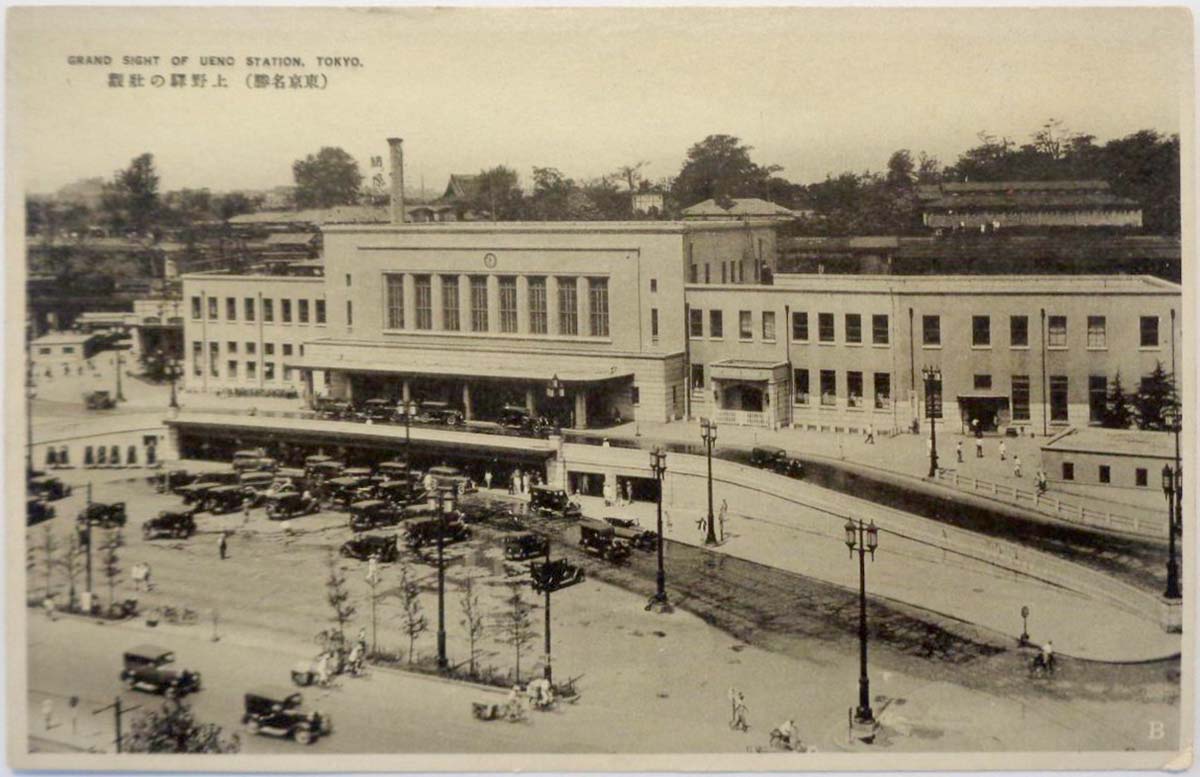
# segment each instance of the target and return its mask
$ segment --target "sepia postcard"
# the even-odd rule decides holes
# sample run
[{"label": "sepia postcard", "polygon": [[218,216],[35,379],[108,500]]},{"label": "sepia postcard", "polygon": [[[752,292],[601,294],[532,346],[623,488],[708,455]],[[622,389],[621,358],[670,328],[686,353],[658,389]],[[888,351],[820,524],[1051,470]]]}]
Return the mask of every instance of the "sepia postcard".
[{"label": "sepia postcard", "polygon": [[97,771],[686,771],[1188,769],[1194,742],[1194,517],[1196,376],[1193,17],[1187,8],[429,7],[8,7],[6,14],[6,733],[10,769]]}]

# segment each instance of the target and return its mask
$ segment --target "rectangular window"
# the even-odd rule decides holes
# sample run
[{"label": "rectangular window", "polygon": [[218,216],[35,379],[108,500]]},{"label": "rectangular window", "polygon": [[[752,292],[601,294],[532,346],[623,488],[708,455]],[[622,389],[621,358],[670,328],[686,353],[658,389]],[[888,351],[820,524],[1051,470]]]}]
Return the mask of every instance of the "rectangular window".
[{"label": "rectangular window", "polygon": [[237,341],[227,341],[227,349],[228,353],[233,354],[237,353]]},{"label": "rectangular window", "polygon": [[703,364],[692,363],[690,368],[691,374],[691,388],[694,390],[704,388],[704,368]]},{"label": "rectangular window", "polygon": [[657,293],[657,279],[651,277],[650,282],[650,293]]},{"label": "rectangular window", "polygon": [[722,261],[721,266],[721,282],[722,284],[726,283],[727,277],[727,267],[726,262]]},{"label": "rectangular window", "polygon": [[459,280],[457,276],[441,276],[442,288],[442,323],[444,331],[460,331],[460,311]]},{"label": "rectangular window", "polygon": [[792,337],[793,341],[802,342],[807,342],[809,339],[808,312],[793,312],[791,325],[792,327]]},{"label": "rectangular window", "polygon": [[805,368],[797,368],[793,370],[793,396],[795,404],[807,405],[810,401],[810,379],[809,370]]},{"label": "rectangular window", "polygon": [[208,320],[217,320],[218,316],[218,301],[216,297],[208,297]]},{"label": "rectangular window", "polygon": [[720,310],[710,310],[709,315],[709,338],[723,338],[723,312]]},{"label": "rectangular window", "polygon": [[1107,407],[1107,378],[1103,375],[1089,375],[1089,421],[1094,424],[1099,424],[1103,422]]},{"label": "rectangular window", "polygon": [[271,356],[275,355],[275,347],[274,343],[264,343],[264,355]]},{"label": "rectangular window", "polygon": [[264,380],[271,381],[275,380],[275,362],[264,362]]},{"label": "rectangular window", "polygon": [[293,345],[289,343],[282,344],[282,352],[283,356],[293,356]]},{"label": "rectangular window", "polygon": [[608,281],[604,278],[588,278],[588,285],[590,322],[590,334],[594,337],[609,337],[609,314]]},{"label": "rectangular window", "polygon": [[309,322],[310,303],[308,299],[300,299],[298,302],[298,322],[304,324],[310,323]]},{"label": "rectangular window", "polygon": [[256,343],[249,340],[246,344],[245,353],[249,355],[253,355],[256,354]]},{"label": "rectangular window", "polygon": [[557,296],[559,311],[559,335],[578,335],[578,298],[576,280],[572,277],[558,277],[557,282]]},{"label": "rectangular window", "polygon": [[202,309],[201,297],[197,296],[191,296],[191,317],[194,319],[201,319]]},{"label": "rectangular window", "polygon": [[847,380],[848,406],[854,408],[861,408],[863,405],[863,375],[861,371],[847,371]]},{"label": "rectangular window", "polygon": [[1102,316],[1087,316],[1087,348],[1092,349],[1106,349],[1106,317]]},{"label": "rectangular window", "polygon": [[1028,317],[1023,315],[1010,316],[1010,346],[1016,348],[1023,348],[1028,347],[1029,343],[1028,334]]},{"label": "rectangular window", "polygon": [[1012,384],[1011,392],[1012,410],[1012,420],[1017,421],[1028,421],[1030,417],[1030,380],[1028,375],[1013,375],[1011,380]]},{"label": "rectangular window", "polygon": [[1111,467],[1108,465],[1098,465],[1098,479],[1101,484],[1109,484],[1111,481]]},{"label": "rectangular window", "polygon": [[351,287],[352,277],[350,273],[345,273],[345,283],[346,287]]},{"label": "rectangular window", "polygon": [[847,343],[858,344],[862,342],[862,318],[860,314],[845,314],[844,322],[845,328],[845,339]]},{"label": "rectangular window", "polygon": [[704,283],[707,284],[711,283],[711,267],[707,262],[704,266]]},{"label": "rectangular window", "polygon": [[326,324],[326,307],[325,300],[321,299],[315,300],[315,324]]},{"label": "rectangular window", "polygon": [[1062,479],[1065,481],[1074,481],[1074,465],[1070,462],[1062,462]]},{"label": "rectangular window", "polygon": [[485,332],[489,331],[487,276],[471,276],[470,281],[471,316],[471,329],[475,332]]},{"label": "rectangular window", "polygon": [[975,347],[990,347],[991,343],[990,326],[990,316],[984,315],[976,315],[972,317],[972,345]]},{"label": "rectangular window", "polygon": [[399,274],[385,274],[386,309],[385,329],[404,329],[404,276]]},{"label": "rectangular window", "polygon": [[1159,318],[1156,316],[1140,316],[1140,347],[1147,348],[1155,348],[1159,346]]},{"label": "rectangular window", "polygon": [[237,377],[238,373],[238,362],[235,360],[228,360],[227,365],[227,377],[232,379]]},{"label": "rectangular window", "polygon": [[274,310],[273,299],[265,298],[262,301],[263,322],[268,323],[272,323],[274,320]]},{"label": "rectangular window", "polygon": [[229,296],[226,300],[226,321],[237,321],[237,299]]},{"label": "rectangular window", "polygon": [[1050,376],[1049,381],[1050,415],[1050,420],[1057,422],[1067,422],[1069,413],[1068,404],[1068,390],[1069,382],[1067,376]]},{"label": "rectangular window", "polygon": [[940,331],[940,316],[936,315],[922,315],[923,346],[940,346],[941,342]]},{"label": "rectangular window", "polygon": [[199,341],[193,341],[192,350],[193,374],[197,376],[201,376],[203,371],[203,343]]},{"label": "rectangular window", "polygon": [[973,377],[973,386],[976,391],[984,391],[992,389],[992,376],[989,374],[975,374]]},{"label": "rectangular window", "polygon": [[257,363],[252,361],[246,361],[246,375],[247,379],[254,379],[257,377],[256,373]]},{"label": "rectangular window", "polygon": [[818,313],[818,334],[820,342],[833,342],[835,339],[835,332],[834,315],[831,313]]},{"label": "rectangular window", "polygon": [[353,326],[353,306],[351,300],[346,300],[346,325],[349,327]]},{"label": "rectangular window", "polygon": [[878,345],[885,345],[889,343],[889,322],[887,314],[876,314],[872,316],[872,343]]},{"label": "rectangular window", "polygon": [[244,319],[249,322],[255,321],[256,315],[254,298],[249,297],[244,299]]},{"label": "rectangular window", "polygon": [[433,329],[432,320],[432,280],[430,275],[416,275],[414,279],[414,300],[416,320],[415,324],[417,330],[429,330]]},{"label": "rectangular window", "polygon": [[631,386],[631,391],[630,396],[632,406],[637,406],[640,402],[640,390],[638,386]]},{"label": "rectangular window", "polygon": [[1048,316],[1048,348],[1067,348],[1067,316]]},{"label": "rectangular window", "polygon": [[751,311],[739,311],[739,339],[745,340],[749,340],[753,338],[753,319]]},{"label": "rectangular window", "polygon": [[657,308],[652,308],[650,312],[651,314],[651,336],[653,340],[657,340],[659,336],[659,312]]},{"label": "rectangular window", "polygon": [[219,343],[215,342],[209,342],[209,357],[210,375],[213,377],[219,377],[219,357],[220,353],[219,348]]},{"label": "rectangular window", "polygon": [[546,277],[529,277],[528,282],[529,306],[529,331],[533,334],[546,334],[548,330],[548,314],[546,284]]},{"label": "rectangular window", "polygon": [[764,341],[774,342],[776,338],[775,327],[775,311],[762,311],[762,337]]},{"label": "rectangular window", "polygon": [[1135,468],[1135,484],[1139,487],[1148,487],[1148,471],[1144,468]]},{"label": "rectangular window", "polygon": [[280,299],[281,317],[281,322],[285,324],[290,324],[292,321],[292,314],[291,299]]},{"label": "rectangular window", "polygon": [[692,263],[689,267],[689,282],[694,284],[698,283],[698,266]]},{"label": "rectangular window", "polygon": [[886,409],[891,407],[891,377],[890,373],[877,373],[873,375],[875,396],[874,401],[874,407],[877,409]]},{"label": "rectangular window", "polygon": [[698,338],[703,336],[703,310],[692,308],[689,311],[689,337]]},{"label": "rectangular window", "polygon": [[515,276],[500,276],[498,279],[499,295],[500,332],[515,333],[518,327],[517,290],[517,281]]},{"label": "rectangular window", "polygon": [[835,406],[837,389],[836,374],[835,370],[821,370],[819,378],[820,380],[820,403],[824,406]]},{"label": "rectangular window", "polygon": [[293,372],[292,368],[285,365],[282,371],[282,380],[286,382],[287,381],[291,381],[293,377]]}]

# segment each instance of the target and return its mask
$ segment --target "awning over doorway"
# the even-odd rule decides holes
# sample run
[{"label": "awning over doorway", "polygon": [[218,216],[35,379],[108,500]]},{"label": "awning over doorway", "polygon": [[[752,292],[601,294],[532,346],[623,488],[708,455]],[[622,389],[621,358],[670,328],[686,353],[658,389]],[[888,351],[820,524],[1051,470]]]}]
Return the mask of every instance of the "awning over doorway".
[{"label": "awning over doorway", "polygon": [[787,363],[783,361],[776,362],[735,359],[727,359],[710,364],[710,377],[714,380],[732,380],[752,382],[757,381],[766,381],[786,379],[786,373]]},{"label": "awning over doorway", "polygon": [[589,370],[565,370],[559,371],[531,366],[454,365],[436,361],[436,355],[425,355],[418,352],[405,351],[403,361],[395,363],[377,362],[366,363],[362,361],[329,357],[308,357],[285,360],[285,366],[296,369],[311,370],[339,371],[396,375],[494,379],[549,382],[556,376],[564,384],[594,383],[604,381],[633,378],[632,371],[614,368]]}]

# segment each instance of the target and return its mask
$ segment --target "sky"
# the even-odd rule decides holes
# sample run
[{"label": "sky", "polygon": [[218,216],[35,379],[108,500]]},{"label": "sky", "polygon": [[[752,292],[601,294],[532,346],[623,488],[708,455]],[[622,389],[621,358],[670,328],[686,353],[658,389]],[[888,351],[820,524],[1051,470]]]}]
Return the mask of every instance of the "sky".
[{"label": "sky", "polygon": [[[573,178],[591,178],[641,160],[651,180],[675,175],[691,145],[714,133],[733,134],[752,146],[755,162],[781,165],[787,179],[808,183],[844,171],[881,170],[894,149],[925,150],[949,164],[985,131],[1023,141],[1049,117],[1104,141],[1146,128],[1174,134],[1191,114],[1191,17],[1181,9],[802,9],[798,8],[520,9],[119,9],[10,8],[8,23],[8,161],[16,188],[42,193],[87,176],[109,177],[141,152],[154,153],[164,190],[205,187],[215,190],[260,189],[292,183],[291,162],[328,145],[344,147],[368,171],[370,156],[387,156],[387,136],[405,138],[407,188],[441,192],[449,175],[506,163],[528,184],[532,165],[556,167]],[[246,78],[256,73],[323,77],[324,89],[249,89]],[[178,73],[227,77],[226,89],[151,87],[150,77]],[[251,57],[299,57],[304,67],[247,67]],[[109,73],[142,74],[148,86],[109,88]],[[232,68],[198,67],[200,56],[232,56],[238,63]],[[111,56],[110,65],[68,65],[72,55]],[[319,66],[319,56],[359,58],[360,67]],[[159,56],[158,66],[124,66],[125,55]],[[170,57],[188,56],[187,64],[171,66]]]}]

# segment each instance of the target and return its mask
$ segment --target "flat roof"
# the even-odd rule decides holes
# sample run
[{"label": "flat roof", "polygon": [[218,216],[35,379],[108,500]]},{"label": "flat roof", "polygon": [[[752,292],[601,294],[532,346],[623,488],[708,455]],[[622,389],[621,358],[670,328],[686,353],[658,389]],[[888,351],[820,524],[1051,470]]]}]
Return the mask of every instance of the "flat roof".
[{"label": "flat roof", "polygon": [[322,231],[328,233],[456,233],[469,234],[492,233],[607,233],[671,233],[682,234],[690,232],[745,230],[748,226],[777,227],[777,220],[748,218],[743,220],[731,221],[562,221],[544,222],[522,221],[496,222],[479,221],[463,222],[432,222],[393,224],[344,224],[323,226]]},{"label": "flat roof", "polygon": [[483,378],[544,381],[548,382],[556,376],[562,383],[586,383],[633,377],[632,370],[556,370],[517,366],[507,367],[446,365],[436,352],[421,354],[427,358],[416,357],[417,351],[405,350],[403,361],[398,363],[356,361],[308,356],[284,361],[285,367],[334,371],[404,375],[431,375],[464,378]]},{"label": "flat roof", "polygon": [[1129,456],[1140,456],[1167,459],[1174,459],[1174,437],[1170,432],[1112,429],[1092,427],[1069,429],[1042,446],[1042,451],[1089,453]]},{"label": "flat roof", "polygon": [[[777,273],[774,277],[774,286],[782,289],[831,291],[842,285],[847,291],[887,293],[932,294],[995,294],[999,293],[1022,294],[1044,293],[1051,294],[1111,294],[1128,293],[1177,295],[1182,294],[1182,286],[1150,275],[955,275],[883,276],[839,274]],[[689,284],[689,288],[705,288],[696,286]]]},{"label": "flat roof", "polygon": [[93,334],[70,332],[52,332],[35,339],[30,344],[35,345],[76,344],[89,341],[97,337]]}]

